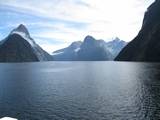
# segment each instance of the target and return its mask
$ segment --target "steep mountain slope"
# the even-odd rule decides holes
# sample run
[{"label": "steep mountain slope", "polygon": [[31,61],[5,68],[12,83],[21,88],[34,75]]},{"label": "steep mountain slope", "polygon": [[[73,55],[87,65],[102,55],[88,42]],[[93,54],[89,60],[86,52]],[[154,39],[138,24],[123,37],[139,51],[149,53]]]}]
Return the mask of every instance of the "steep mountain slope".
[{"label": "steep mountain slope", "polygon": [[111,52],[114,58],[118,55],[121,50],[127,45],[127,42],[124,41],[119,39],[117,36],[114,40],[107,42],[106,43],[105,47]]},{"label": "steep mountain slope", "polygon": [[145,14],[142,27],[139,33],[136,38],[127,45],[120,53],[116,58],[115,60],[120,61],[145,61],[156,62],[160,62],[160,0],[156,0],[148,9]]},{"label": "steep mountain slope", "polygon": [[107,60],[111,60],[113,56],[112,55],[105,47],[105,41],[101,40],[97,40],[91,36],[86,36],[86,38],[85,38],[83,43],[82,44],[80,49],[77,54],[78,54],[78,60],[93,61],[100,61]]},{"label": "steep mountain slope", "polygon": [[106,42],[103,40],[97,40],[91,36],[86,36],[83,42],[79,41],[75,42],[73,42],[70,46],[63,49],[58,50],[54,52],[53,53],[54,60],[61,61],[75,61],[75,60],[79,61],[88,60],[92,61],[97,60],[113,60],[121,50],[121,49],[128,43],[124,41],[119,39],[120,38],[115,38],[114,40],[107,42]]},{"label": "steep mountain slope", "polygon": [[77,53],[80,48],[80,47],[82,43],[81,41],[76,41],[78,42],[74,42],[69,46],[63,49],[58,50],[54,52],[53,53],[54,60],[57,60],[62,61],[60,60],[65,61],[70,61],[74,60],[72,61],[77,60]]},{"label": "steep mountain slope", "polygon": [[0,48],[0,62],[23,62],[40,61],[46,61],[51,60],[53,59],[51,55],[50,55],[45,51],[38,45],[35,42],[30,36],[28,31],[26,27],[25,26],[21,24],[16,29],[12,30],[8,37],[1,41]]}]

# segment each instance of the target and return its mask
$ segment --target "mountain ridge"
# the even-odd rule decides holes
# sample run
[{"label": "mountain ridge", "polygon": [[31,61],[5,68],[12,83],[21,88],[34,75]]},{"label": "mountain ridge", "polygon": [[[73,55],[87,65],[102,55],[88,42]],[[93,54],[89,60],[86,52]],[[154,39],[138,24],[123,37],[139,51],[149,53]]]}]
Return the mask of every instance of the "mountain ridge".
[{"label": "mountain ridge", "polygon": [[156,0],[154,3],[149,6],[144,16],[142,27],[137,36],[125,47],[124,48],[115,59],[117,61],[142,61],[155,62],[159,62],[160,60],[160,43],[159,41],[160,37],[159,32],[160,34],[160,0]]},{"label": "mountain ridge", "polygon": [[52,56],[50,55],[45,51],[37,44],[36,43],[30,36],[29,32],[26,27],[22,24],[20,24],[17,28],[13,29],[7,37],[1,41],[0,48],[0,62],[25,62],[42,61],[48,61],[52,60]]},{"label": "mountain ridge", "polygon": [[[86,61],[90,60],[92,61],[99,60],[97,61],[106,60],[113,60],[113,59],[127,43],[127,42],[124,41],[119,39],[120,38],[116,38],[112,41],[106,42],[104,40],[100,39],[101,40],[97,40],[92,36],[88,35],[84,38],[83,42],[79,41],[78,41],[71,43],[72,44],[67,47],[59,50],[54,51],[53,54],[54,59],[58,61],[70,61],[68,60],[75,61]],[[70,46],[75,43],[79,45],[74,48],[75,49],[70,49]],[[117,47],[117,45],[120,47],[117,48],[119,48],[116,52],[115,48]],[[115,45],[115,47],[112,44],[114,41]],[[114,53],[112,54],[109,52],[113,52],[114,50]],[[101,56],[98,56],[98,54],[101,54]],[[93,55],[97,55],[97,57],[95,56]],[[115,44],[118,43],[120,44],[118,45],[119,44]],[[91,55],[93,56],[88,56]],[[121,46],[119,46],[120,45],[121,44]],[[97,52],[99,53],[96,53]]]}]

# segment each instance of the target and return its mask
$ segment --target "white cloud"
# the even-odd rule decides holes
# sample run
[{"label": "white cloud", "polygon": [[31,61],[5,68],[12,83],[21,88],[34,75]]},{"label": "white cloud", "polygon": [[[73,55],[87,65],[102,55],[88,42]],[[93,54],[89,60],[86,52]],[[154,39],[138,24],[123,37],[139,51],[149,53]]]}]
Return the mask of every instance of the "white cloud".
[{"label": "white cloud", "polygon": [[52,52],[57,50],[60,49],[64,48],[68,46],[68,44],[62,44],[58,45],[48,44],[41,44],[40,46],[49,53],[52,54]]},{"label": "white cloud", "polygon": [[[33,36],[35,36],[46,37],[64,41],[67,43],[69,43],[76,40],[82,40],[85,36],[89,34],[94,36],[99,39],[104,39],[111,38],[117,36],[124,40],[129,41],[133,39],[137,34],[141,27],[144,14],[147,8],[154,0],[98,0],[44,0],[27,0],[22,2],[21,0],[0,0],[0,4],[12,6],[20,8],[25,10],[25,12],[31,13],[37,16],[46,17],[54,20],[56,18],[60,20],[65,20],[77,22],[83,22],[87,24],[87,26],[82,29],[79,29],[78,26],[73,28],[70,28],[72,27],[65,25],[68,23],[52,24],[48,23],[38,24],[42,27],[46,27],[54,28],[54,30],[49,29],[49,30],[42,31],[38,34]],[[54,31],[56,27],[57,31]],[[47,45],[42,45],[45,46]]]},{"label": "white cloud", "polygon": [[52,39],[53,37],[53,41],[55,38],[56,40],[60,40],[60,42],[63,42],[70,43],[77,40],[82,40],[86,34],[85,35],[85,31],[73,28],[69,27],[71,28],[65,26],[65,24],[56,24],[49,26],[52,27],[48,30],[43,30],[38,33],[39,34],[34,34],[31,36],[38,37],[47,38]]}]

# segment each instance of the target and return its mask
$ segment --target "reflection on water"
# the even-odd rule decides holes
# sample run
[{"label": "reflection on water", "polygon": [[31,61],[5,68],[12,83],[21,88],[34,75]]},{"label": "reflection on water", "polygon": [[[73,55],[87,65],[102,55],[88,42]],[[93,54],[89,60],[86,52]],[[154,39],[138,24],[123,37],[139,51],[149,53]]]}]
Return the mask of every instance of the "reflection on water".
[{"label": "reflection on water", "polygon": [[78,120],[133,120],[160,120],[160,64],[119,62],[44,62],[42,63],[0,64],[0,117],[7,116],[30,120],[38,119],[40,120],[44,119],[71,120],[71,119]]}]

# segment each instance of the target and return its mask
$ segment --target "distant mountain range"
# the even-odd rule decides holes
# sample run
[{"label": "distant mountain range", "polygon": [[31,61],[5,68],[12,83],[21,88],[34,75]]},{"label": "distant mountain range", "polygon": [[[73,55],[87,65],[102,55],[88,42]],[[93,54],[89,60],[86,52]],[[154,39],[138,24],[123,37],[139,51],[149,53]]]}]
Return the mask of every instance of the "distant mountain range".
[{"label": "distant mountain range", "polygon": [[50,55],[45,51],[38,45],[35,42],[30,36],[30,35],[27,29],[24,25],[20,24],[16,29],[12,30],[10,34],[3,40],[0,43],[0,62],[23,62],[40,61],[46,61],[53,60],[52,56]]},{"label": "distant mountain range", "polygon": [[116,58],[115,60],[120,61],[145,61],[156,62],[160,62],[160,0],[156,0],[147,10],[145,14],[142,27],[139,33],[135,38],[133,41],[132,41],[125,47],[124,48]]},{"label": "distant mountain range", "polygon": [[124,46],[127,44],[126,42],[119,39],[120,38],[115,38],[115,40],[108,42],[103,41],[105,40],[97,40],[91,36],[86,36],[83,42],[79,41],[74,42],[69,46],[63,49],[58,50],[54,52],[52,56],[49,54],[44,50],[37,44],[35,42],[31,37],[28,30],[27,29],[23,24],[20,24],[17,28],[13,29],[10,33],[5,39],[0,42],[0,62],[24,62],[43,61],[54,61],[52,60],[61,61],[98,61],[113,60]]},{"label": "distant mountain range", "polygon": [[94,37],[90,36],[86,36],[83,42],[79,41],[73,42],[72,44],[65,48],[55,51],[54,51],[52,56],[49,54],[44,50],[37,44],[35,42],[31,37],[27,29],[24,25],[20,25],[15,29],[11,31],[11,32],[4,40],[0,41],[0,62],[20,62],[43,61],[49,61],[53,60],[60,61],[99,61],[112,60],[115,58],[116,61],[141,61],[160,62],[160,0],[156,0],[147,10],[145,14],[142,27],[135,39],[128,43],[118,38],[116,38],[112,41],[106,42],[103,40],[96,40]]},{"label": "distant mountain range", "polygon": [[120,51],[127,43],[125,41],[118,39],[120,38],[115,38],[115,40],[107,42],[106,42],[103,40],[97,40],[91,36],[86,36],[83,42],[80,41],[74,42],[69,46],[63,49],[58,50],[53,52],[53,56],[54,60],[61,61],[99,61],[112,60],[117,56]]}]

